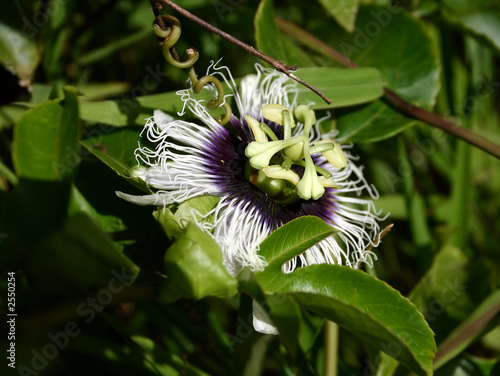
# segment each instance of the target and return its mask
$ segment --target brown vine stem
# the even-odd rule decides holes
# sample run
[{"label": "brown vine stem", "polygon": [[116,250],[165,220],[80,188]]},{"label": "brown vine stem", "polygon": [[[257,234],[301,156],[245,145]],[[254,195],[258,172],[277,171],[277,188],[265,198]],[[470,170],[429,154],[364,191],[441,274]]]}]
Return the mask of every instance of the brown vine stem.
[{"label": "brown vine stem", "polygon": [[206,22],[188,11],[172,1],[168,0],[156,0],[156,3],[161,3],[166,5],[191,21],[196,23],[211,32],[223,38],[260,59],[268,63],[280,72],[281,72],[308,88],[322,98],[326,103],[330,104],[332,100],[324,95],[320,90],[290,72],[297,70],[297,66],[290,66],[278,60],[272,58],[238,39]]},{"label": "brown vine stem", "polygon": [[[401,111],[416,119],[441,129],[475,146],[500,159],[500,145],[494,143],[478,134],[445,119],[438,115],[414,105],[402,98],[392,90],[384,87],[384,96],[387,102]],[[299,42],[311,49],[323,55],[331,58],[345,66],[352,68],[356,68],[359,66],[345,57],[345,56],[302,28],[279,17],[274,18],[279,29],[285,33],[290,35]]]}]

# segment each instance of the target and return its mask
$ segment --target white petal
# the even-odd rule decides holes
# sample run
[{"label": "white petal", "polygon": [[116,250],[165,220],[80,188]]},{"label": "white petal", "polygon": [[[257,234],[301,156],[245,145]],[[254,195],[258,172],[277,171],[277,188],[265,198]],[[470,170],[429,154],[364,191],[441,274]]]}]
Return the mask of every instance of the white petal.
[{"label": "white petal", "polygon": [[132,203],[143,206],[154,205],[160,206],[161,205],[165,205],[165,201],[163,201],[159,194],[147,195],[133,195],[127,194],[119,191],[115,191],[116,195],[120,198]]},{"label": "white petal", "polygon": [[253,325],[255,330],[260,333],[267,334],[278,335],[279,333],[276,327],[268,314],[261,305],[254,300],[252,305],[253,307]]},{"label": "white petal", "polygon": [[174,120],[172,116],[160,110],[155,110],[154,113],[153,117],[155,122],[160,130],[164,129],[166,125]]}]

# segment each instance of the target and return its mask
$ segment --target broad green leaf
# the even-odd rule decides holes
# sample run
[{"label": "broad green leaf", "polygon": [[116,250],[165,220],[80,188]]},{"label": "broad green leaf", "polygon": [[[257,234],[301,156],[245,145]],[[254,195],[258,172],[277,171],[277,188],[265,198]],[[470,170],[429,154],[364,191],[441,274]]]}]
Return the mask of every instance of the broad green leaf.
[{"label": "broad green leaf", "polygon": [[331,228],[318,218],[304,217],[290,222],[273,233],[261,244],[260,254],[264,256],[269,265],[263,272],[256,273],[257,280],[265,293],[289,293],[301,306],[333,321],[395,358],[401,363],[419,375],[430,375],[432,371],[432,361],[435,351],[433,335],[420,312],[405,298],[385,283],[360,271],[337,265],[322,264],[300,268],[289,274],[281,273],[281,266],[284,262],[301,253],[322,239],[331,234]]},{"label": "broad green leaf", "polygon": [[34,39],[29,39],[22,33],[13,29],[0,21],[0,63],[8,70],[19,77],[21,86],[29,87],[31,84],[35,70],[39,63],[40,59]]},{"label": "broad green leaf", "polygon": [[180,298],[188,298],[197,300],[207,296],[213,296],[223,298],[229,298],[237,294],[237,281],[227,273],[222,263],[222,253],[219,247],[211,237],[205,233],[195,224],[191,223],[187,227],[185,231],[179,235],[174,243],[167,251],[164,259],[167,278],[163,283],[159,298],[160,300],[168,302],[174,301]]},{"label": "broad green leaf", "polygon": [[[427,317],[429,322],[436,329],[444,326],[438,324],[443,322],[443,320],[449,322],[454,310],[462,310],[470,305],[466,294],[464,294],[467,272],[466,268],[469,262],[467,258],[458,248],[450,246],[446,246],[436,255],[430,268],[411,292],[409,298],[423,314]],[[388,376],[393,375],[397,367],[397,363],[393,358],[383,355],[380,362],[377,376]]]},{"label": "broad green leaf", "polygon": [[[350,35],[336,25],[318,24],[319,28],[310,31],[315,35],[322,35],[325,42],[360,66],[377,68],[384,79],[386,86],[413,104],[429,109],[434,105],[435,98],[439,90],[439,72],[440,68],[436,43],[428,33],[422,22],[403,12],[403,7],[378,7],[371,5],[364,5],[359,8],[356,31]],[[351,141],[365,142],[381,140],[390,137],[415,124],[416,121],[405,116],[381,100],[366,105],[343,109],[336,111],[337,125],[341,135]],[[291,35],[307,47],[331,59],[333,64],[337,64],[325,49],[308,36],[296,31]]]},{"label": "broad green leaf", "polygon": [[304,216],[291,221],[274,232],[263,241],[260,248],[259,254],[264,257],[268,264],[264,271],[256,273],[259,282],[264,292],[269,293],[278,292],[281,287],[274,285],[282,280],[275,277],[282,274],[281,268],[284,263],[329,236],[333,234],[335,230],[318,217],[310,216]]},{"label": "broad green leaf", "polygon": [[477,1],[469,0],[443,0],[442,13],[447,21],[459,27],[469,33],[475,36],[482,41],[487,43],[498,52],[500,52],[500,4],[496,1],[481,0]]},{"label": "broad green leaf", "polygon": [[98,213],[96,210],[87,200],[73,184],[71,190],[71,194],[68,209],[68,214],[71,216],[81,213],[87,214],[102,230],[109,233],[126,230],[126,227],[121,218],[115,216],[102,214]]},{"label": "broad green leaf", "polygon": [[13,127],[17,122],[22,115],[26,112],[26,109],[20,106],[10,105],[5,105],[0,107],[0,131],[4,129],[9,129]]},{"label": "broad green leaf", "polygon": [[[1,253],[2,265],[7,266],[20,260],[28,261],[32,253],[49,234],[60,229],[66,215],[73,172],[78,165],[80,158],[78,151],[78,140],[80,134],[76,96],[71,90],[65,89],[65,98],[43,103],[23,114],[14,128],[14,135],[12,157],[16,173],[19,177],[17,188],[0,197],[4,201],[0,206],[0,228],[9,234],[8,240],[4,242],[6,252]],[[12,213],[24,213],[13,217]]]},{"label": "broad green leaf", "polygon": [[27,267],[26,272],[30,280],[42,291],[55,292],[108,286],[111,280],[126,287],[133,282],[139,270],[130,260],[117,250],[106,234],[85,214],[78,214],[67,219],[61,229],[48,237],[32,254]]},{"label": "broad green leaf", "polygon": [[108,82],[104,83],[91,83],[84,85],[78,85],[77,88],[81,93],[85,99],[91,101],[91,100],[102,99],[109,97],[113,97],[130,91],[131,87],[130,83],[126,82]]},{"label": "broad green leaf", "polygon": [[134,153],[140,141],[140,129],[135,127],[131,127],[120,129],[104,124],[100,124],[84,130],[83,135],[87,138],[80,142],[87,150],[83,155],[93,154],[119,175],[125,178],[130,182],[145,192],[150,192],[146,185],[141,179],[131,176],[130,170],[137,166],[137,162],[135,159]]},{"label": "broad green leaf", "polygon": [[426,30],[424,24],[419,20],[406,13],[400,8],[381,8],[373,6],[361,6],[358,17],[358,30],[353,34],[343,33],[335,37],[337,41],[335,45],[344,55],[362,67],[374,67],[380,71],[387,87],[415,105],[429,109],[434,105],[440,87],[439,80],[440,69],[437,46]]},{"label": "broad green leaf", "polygon": [[338,137],[345,137],[346,141],[355,142],[373,142],[378,141],[395,136],[402,131],[407,128],[417,124],[417,121],[409,118],[403,115],[384,103],[383,101],[378,100],[369,104],[350,109],[338,110],[337,127],[340,133]]},{"label": "broad green leaf", "polygon": [[472,303],[464,292],[466,288],[465,284],[468,276],[467,266],[469,261],[465,254],[455,247],[451,246],[445,246],[436,256],[430,268],[426,274],[419,282],[409,295],[410,300],[418,307],[421,312],[430,316],[430,321],[434,322],[436,318],[434,313],[429,311],[428,303],[435,298],[444,305],[444,309],[453,312],[453,310],[466,311],[471,307]]},{"label": "broad green leaf", "polygon": [[345,30],[353,33],[357,14],[360,2],[360,0],[344,1],[346,0],[318,0],[328,12]]},{"label": "broad green leaf", "polygon": [[437,369],[467,348],[474,340],[480,336],[492,319],[499,315],[500,311],[500,290],[496,290],[485,299],[472,314],[469,318],[460,324],[439,346],[434,365],[434,369]]},{"label": "broad green leaf", "polygon": [[296,65],[300,67],[314,66],[315,64],[309,55],[288,41],[285,36],[281,35],[278,31],[274,19],[273,3],[272,0],[262,0],[260,3],[254,19],[255,35],[257,49],[273,58],[291,66]]},{"label": "broad green leaf", "polygon": [[448,18],[453,22],[457,24],[474,35],[478,36],[479,39],[487,41],[492,46],[493,46],[499,54],[500,50],[500,11],[485,11],[477,13],[464,15],[465,16],[452,16]]},{"label": "broad green leaf", "polygon": [[177,236],[187,227],[187,225],[193,221],[193,210],[200,215],[206,215],[209,211],[215,207],[219,200],[219,198],[208,195],[202,195],[204,196],[195,197],[185,201],[177,207],[161,208],[153,213],[153,215],[163,228],[170,239],[171,238]]},{"label": "broad green leaf", "polygon": [[[80,101],[81,117],[83,120],[116,126],[139,125],[144,125],[147,118],[153,115],[153,109],[147,109],[140,106],[137,98],[120,101],[116,100],[96,101],[97,102],[88,101],[84,98],[80,97]],[[169,109],[175,111],[177,107]],[[169,104],[168,97],[166,103]],[[175,93],[167,93],[171,95]]]},{"label": "broad green leaf", "polygon": [[297,86],[299,93],[298,102],[303,102],[310,101],[315,103],[312,107],[315,109],[326,109],[351,106],[372,101],[380,98],[383,94],[383,81],[379,71],[371,68],[347,69],[339,68],[305,68],[298,71],[294,74],[320,90],[328,97],[333,100],[330,106],[309,89],[302,85]]},{"label": "broad green leaf", "polygon": [[37,105],[47,101],[50,99],[50,95],[51,95],[54,89],[54,85],[49,84],[45,84],[35,83],[32,86],[32,93],[30,103],[25,105],[32,107],[34,106],[32,105]]},{"label": "broad green leaf", "polygon": [[79,163],[80,158],[78,141],[80,134],[78,114],[78,103],[73,90],[65,89],[65,99],[49,101],[39,105],[25,113],[20,119],[14,131],[13,154],[14,165],[18,176],[43,181],[61,181],[71,175]]},{"label": "broad green leaf", "polygon": [[[361,6],[359,10],[356,32],[349,34],[334,25],[329,25],[315,31],[313,34],[330,36],[327,42],[338,51],[362,67],[373,67],[378,69],[384,79],[386,86],[411,103],[429,109],[433,107],[439,88],[439,77],[440,67],[437,46],[426,30],[423,23],[404,12],[401,8],[366,6]],[[376,101],[369,104],[352,108],[343,109],[336,112],[337,124],[341,136],[353,142],[364,142],[380,140],[390,137],[415,124],[414,120],[403,115],[382,101]]]},{"label": "broad green leaf", "polygon": [[342,266],[322,264],[298,269],[289,275],[283,275],[277,276],[273,287],[280,286],[279,292],[290,294],[301,306],[335,322],[346,329],[395,358],[402,364],[419,375],[432,375],[432,362],[435,352],[435,345],[432,333],[420,312],[405,298],[385,283],[370,276],[361,271]]},{"label": "broad green leaf", "polygon": [[[180,96],[173,92],[137,97],[126,94],[119,100],[111,100],[94,102],[88,101],[84,98],[80,98],[81,116],[83,120],[119,126],[136,125],[143,126],[147,118],[153,115],[153,109],[159,109],[170,114],[174,115],[183,110],[184,105]],[[206,90],[204,90],[196,95],[196,99],[203,100],[213,99]],[[188,110],[185,115],[192,116]],[[217,114],[214,110],[213,114]]]}]

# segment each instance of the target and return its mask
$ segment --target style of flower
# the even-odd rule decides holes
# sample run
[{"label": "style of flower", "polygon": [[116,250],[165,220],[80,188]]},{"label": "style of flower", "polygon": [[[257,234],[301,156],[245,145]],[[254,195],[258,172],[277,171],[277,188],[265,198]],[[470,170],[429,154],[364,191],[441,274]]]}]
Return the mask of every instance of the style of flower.
[{"label": "style of flower", "polygon": [[[140,147],[136,150],[136,157],[141,166],[134,173],[157,191],[154,195],[133,196],[118,192],[119,196],[131,202],[142,205],[169,205],[203,195],[212,195],[220,199],[216,207],[204,217],[193,213],[194,219],[221,247],[225,269],[234,276],[244,267],[258,272],[266,267],[266,262],[259,254],[259,244],[273,231],[295,218],[312,215],[322,219],[336,230],[335,234],[322,241],[283,266],[283,271],[288,274],[298,267],[322,263],[339,264],[357,268],[363,261],[371,265],[376,255],[370,250],[379,243],[378,214],[371,199],[360,198],[363,193],[376,198],[377,192],[363,177],[362,167],[355,166],[356,158],[349,153],[350,145],[340,146],[333,132],[321,135],[314,111],[307,105],[297,105],[298,89],[285,75],[256,66],[257,74],[243,78],[238,89],[228,70],[214,65],[212,74],[221,76],[232,89],[239,116],[231,115],[231,129],[222,126],[211,117],[201,102],[196,100],[188,89],[179,93],[185,105],[203,124],[176,120],[158,110],[147,121],[143,133],[156,148]],[[261,322],[261,331],[273,332],[272,327],[263,327]]]}]

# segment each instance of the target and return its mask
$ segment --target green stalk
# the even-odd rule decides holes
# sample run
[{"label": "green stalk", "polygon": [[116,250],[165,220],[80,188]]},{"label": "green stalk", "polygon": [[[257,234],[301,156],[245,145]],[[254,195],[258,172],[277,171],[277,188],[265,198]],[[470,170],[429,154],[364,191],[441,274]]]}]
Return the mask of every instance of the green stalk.
[{"label": "green stalk", "polygon": [[324,376],[337,376],[338,372],[338,337],[339,329],[337,324],[331,321],[327,320],[325,322],[325,343],[324,366]]}]

